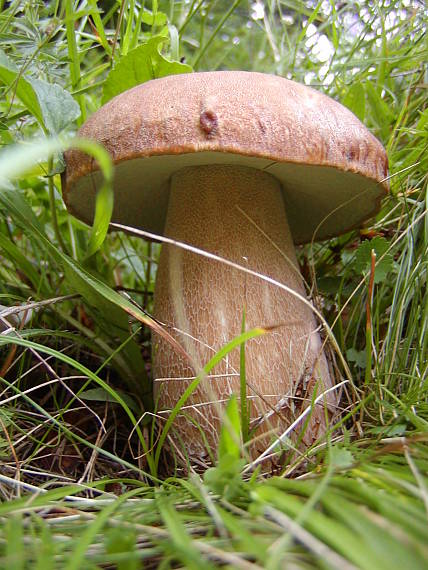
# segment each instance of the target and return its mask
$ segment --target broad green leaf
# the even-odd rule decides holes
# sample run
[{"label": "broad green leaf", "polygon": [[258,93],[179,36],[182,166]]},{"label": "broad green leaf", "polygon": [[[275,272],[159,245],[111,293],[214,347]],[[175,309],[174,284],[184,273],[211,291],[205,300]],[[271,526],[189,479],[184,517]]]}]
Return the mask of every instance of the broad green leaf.
[{"label": "broad green leaf", "polygon": [[80,116],[80,110],[78,105],[70,94],[58,85],[49,83],[39,79],[22,76],[19,70],[6,54],[0,49],[0,81],[9,87],[13,89],[17,96],[28,110],[37,120],[45,130],[51,134],[58,134],[73,121]]},{"label": "broad green leaf", "polygon": [[44,126],[50,134],[58,134],[74,121],[80,116],[80,107],[70,94],[57,84],[52,84],[42,80],[31,78],[27,80],[31,85],[37,97],[40,108],[42,113]]},{"label": "broad green leaf", "polygon": [[393,269],[393,257],[391,253],[386,253],[389,247],[389,243],[384,237],[377,236],[371,240],[367,240],[361,243],[356,252],[355,257],[355,262],[353,268],[355,272],[359,273],[366,274],[370,271],[371,263],[371,251],[374,250],[376,254],[376,261],[374,281],[376,283],[384,281],[387,275]]},{"label": "broad green leaf", "polygon": [[242,491],[242,470],[245,464],[245,460],[229,455],[223,455],[221,461],[217,466],[207,469],[204,474],[204,482],[211,491],[222,496],[227,500],[233,501]]},{"label": "broad green leaf", "polygon": [[175,61],[170,61],[160,54],[161,45],[167,40],[164,36],[155,36],[145,43],[130,51],[127,55],[122,57],[105,81],[103,91],[102,103],[106,102],[117,95],[129,89],[152,79],[174,74],[187,73],[192,71],[191,66]]},{"label": "broad green leaf", "polygon": [[42,114],[36,93],[34,91],[31,85],[24,77],[20,76],[19,70],[15,64],[10,60],[3,50],[0,49],[0,82],[10,87],[13,87],[14,92],[31,114],[37,119],[39,123],[43,124]]},{"label": "broad green leaf", "polygon": [[379,121],[383,120],[389,123],[394,117],[394,113],[378,92],[372,82],[368,81],[365,84],[365,89],[370,103],[374,112],[375,116],[377,116]]}]

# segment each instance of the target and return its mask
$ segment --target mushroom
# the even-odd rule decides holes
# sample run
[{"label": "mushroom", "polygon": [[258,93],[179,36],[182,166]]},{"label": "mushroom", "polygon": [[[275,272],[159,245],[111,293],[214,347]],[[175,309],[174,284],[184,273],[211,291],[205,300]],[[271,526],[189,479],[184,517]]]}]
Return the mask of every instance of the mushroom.
[{"label": "mushroom", "polygon": [[[115,165],[115,201],[112,221],[178,240],[214,254],[282,283],[303,297],[306,293],[295,255],[295,245],[336,236],[359,226],[378,211],[381,199],[387,191],[387,156],[381,144],[348,109],[315,90],[280,77],[251,72],[223,71],[170,76],[153,80],[122,93],[100,108],[79,131],[79,136],[93,139],[106,146]],[[186,360],[163,339],[154,334],[153,342],[155,394],[160,412],[173,408],[195,375],[222,346],[240,333],[245,310],[247,328],[271,325],[273,332],[246,342],[247,394],[254,437],[249,451],[254,458],[310,404],[314,393],[320,394],[333,386],[316,321],[310,308],[296,295],[244,271],[169,244],[162,247],[156,281],[154,314],[184,347],[192,359]],[[239,394],[239,351],[235,350],[213,369],[194,392],[175,421],[171,437],[195,462],[206,460],[207,447],[216,448],[223,406],[233,392]],[[66,168],[62,183],[66,205],[75,216],[90,224],[94,214],[95,195],[102,179],[96,164],[79,150],[66,151]],[[302,437],[303,445],[310,445],[326,431],[326,417],[337,404],[337,397],[332,390],[322,403],[314,406]]]}]

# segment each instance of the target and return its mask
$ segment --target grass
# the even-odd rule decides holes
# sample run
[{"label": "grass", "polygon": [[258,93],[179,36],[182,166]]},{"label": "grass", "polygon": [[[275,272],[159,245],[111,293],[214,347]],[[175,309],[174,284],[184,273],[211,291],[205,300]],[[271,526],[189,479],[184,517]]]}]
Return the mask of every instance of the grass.
[{"label": "grass", "polygon": [[[116,568],[123,570],[145,567],[318,568],[423,568],[427,567],[428,477],[428,407],[427,403],[428,323],[427,267],[428,253],[427,178],[428,136],[426,11],[418,1],[366,3],[212,1],[124,3],[67,0],[63,2],[14,1],[0,4],[0,243],[0,492],[0,568]],[[245,407],[230,400],[219,453],[214,465],[202,475],[177,469],[176,476],[161,481],[162,444],[155,441],[149,412],[141,417],[141,409],[151,409],[150,340],[152,297],[159,246],[122,233],[106,235],[111,205],[111,162],[95,144],[84,147],[103,164],[106,184],[99,198],[96,222],[92,231],[66,213],[61,197],[62,151],[69,145],[77,126],[99,106],[113,66],[118,74],[137,48],[153,63],[148,75],[155,69],[178,72],[181,58],[196,70],[243,69],[275,73],[313,85],[351,108],[388,149],[391,193],[368,228],[299,250],[299,263],[335,336],[341,354],[336,363],[338,381],[347,380],[342,417],[324,439],[302,456],[290,457],[280,477],[268,478],[250,470],[235,436],[245,425]],[[249,333],[234,340],[223,352],[241,347]]]}]

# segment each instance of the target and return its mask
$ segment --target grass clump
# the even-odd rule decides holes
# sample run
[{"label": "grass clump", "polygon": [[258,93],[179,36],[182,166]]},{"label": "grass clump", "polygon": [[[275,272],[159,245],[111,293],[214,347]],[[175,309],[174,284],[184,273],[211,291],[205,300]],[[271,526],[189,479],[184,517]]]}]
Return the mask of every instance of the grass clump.
[{"label": "grass clump", "polygon": [[[426,204],[427,182],[426,12],[418,1],[366,4],[315,2],[300,3],[223,1],[122,3],[65,0],[61,2],[14,1],[0,4],[0,262],[0,566],[7,568],[155,568],[228,566],[232,568],[425,568],[427,564],[428,470],[427,421],[428,306],[427,287],[428,229]],[[150,317],[158,248],[126,234],[106,235],[111,207],[111,162],[98,146],[80,142],[102,165],[106,184],[98,199],[96,221],[91,231],[65,211],[61,197],[62,151],[69,146],[77,126],[117,89],[130,87],[128,64],[135,57],[140,63],[138,81],[189,70],[244,69],[275,73],[312,85],[346,104],[386,146],[390,161],[391,193],[371,227],[299,251],[299,262],[332,329],[346,365],[337,361],[338,381],[346,380],[342,416],[319,445],[286,461],[280,477],[269,479],[249,468],[239,440],[250,438],[244,410],[234,399],[229,403],[218,457],[203,477],[179,459],[175,476],[160,482],[159,466],[167,429],[159,437],[151,428],[151,401],[149,328],[156,326]],[[247,332],[224,350],[237,350],[245,344]]]}]

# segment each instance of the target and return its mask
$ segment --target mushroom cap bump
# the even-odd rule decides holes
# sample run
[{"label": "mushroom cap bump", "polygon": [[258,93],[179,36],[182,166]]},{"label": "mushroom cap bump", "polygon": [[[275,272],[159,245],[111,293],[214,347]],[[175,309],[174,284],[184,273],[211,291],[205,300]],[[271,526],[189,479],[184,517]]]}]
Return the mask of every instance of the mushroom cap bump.
[{"label": "mushroom cap bump", "polygon": [[[265,171],[279,180],[294,242],[298,244],[335,236],[358,226],[377,212],[382,198],[388,190],[386,153],[381,144],[350,111],[330,98],[308,87],[277,76],[245,71],[218,71],[169,76],[144,83],[117,96],[94,113],[78,132],[79,136],[94,140],[105,146],[115,165],[115,202],[112,221],[163,235],[169,196],[169,180],[176,171],[189,166],[221,164],[245,166]],[[98,166],[91,157],[75,148],[65,152],[66,170],[63,176],[63,193],[68,209],[77,217],[90,224],[93,219],[96,193],[101,177]]]}]

